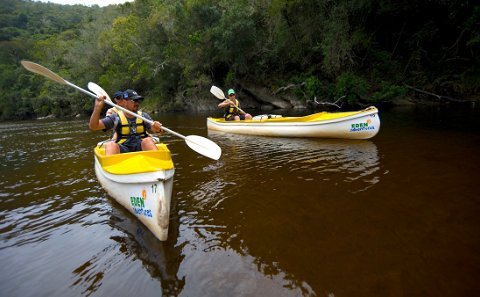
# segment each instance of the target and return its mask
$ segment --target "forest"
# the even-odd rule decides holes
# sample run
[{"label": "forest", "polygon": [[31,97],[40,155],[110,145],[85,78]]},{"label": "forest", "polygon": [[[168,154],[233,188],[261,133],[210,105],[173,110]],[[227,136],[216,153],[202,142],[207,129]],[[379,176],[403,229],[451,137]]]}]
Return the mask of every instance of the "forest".
[{"label": "forest", "polygon": [[97,83],[110,93],[120,89],[133,88],[146,97],[145,108],[152,110],[199,110],[197,98],[212,97],[208,90],[213,83],[225,89],[234,87],[260,105],[274,97],[312,107],[312,102],[356,107],[370,105],[388,104],[406,96],[420,100],[449,101],[472,101],[480,99],[480,6],[477,1],[421,0],[229,0],[137,0],[120,5],[100,6],[62,5],[23,0],[1,0],[0,5],[0,120],[18,120],[49,116],[64,117],[89,114],[92,109],[92,99],[77,91],[28,72],[20,64],[20,60],[29,60],[45,66],[69,81],[84,87],[90,81]]}]

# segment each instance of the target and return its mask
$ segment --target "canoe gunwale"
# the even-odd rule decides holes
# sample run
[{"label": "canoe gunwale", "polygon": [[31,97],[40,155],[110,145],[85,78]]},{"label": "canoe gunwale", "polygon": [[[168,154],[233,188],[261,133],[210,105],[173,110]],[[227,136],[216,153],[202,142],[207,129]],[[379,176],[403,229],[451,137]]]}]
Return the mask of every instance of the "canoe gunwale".
[{"label": "canoe gunwale", "polygon": [[140,173],[128,174],[113,174],[106,171],[101,166],[99,161],[95,155],[95,159],[99,164],[99,169],[101,169],[103,175],[109,180],[116,183],[122,183],[126,184],[131,183],[145,183],[162,182],[168,180],[173,177],[174,173],[174,168],[159,171],[151,172]]},{"label": "canoe gunwale", "polygon": [[103,171],[112,174],[113,176],[124,175],[145,174],[152,173],[154,174],[158,172],[173,169],[174,167],[170,152],[165,144],[161,143],[156,144],[158,150],[143,151],[115,154],[107,156],[105,154],[105,148],[97,145],[94,149],[94,156],[101,166]]}]

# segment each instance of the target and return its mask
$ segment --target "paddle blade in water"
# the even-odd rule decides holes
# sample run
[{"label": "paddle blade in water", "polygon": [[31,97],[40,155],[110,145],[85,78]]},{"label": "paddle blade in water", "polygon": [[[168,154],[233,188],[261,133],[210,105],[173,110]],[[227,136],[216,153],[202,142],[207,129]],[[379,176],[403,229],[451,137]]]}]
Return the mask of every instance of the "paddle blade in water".
[{"label": "paddle blade in water", "polygon": [[22,60],[21,63],[24,68],[31,72],[36,73],[48,78],[61,84],[66,84],[66,81],[61,77],[55,73],[45,67],[38,64],[30,61]]},{"label": "paddle blade in water", "polygon": [[212,86],[210,90],[211,93],[219,99],[222,100],[226,99],[225,98],[224,92],[219,88],[215,86],[212,85]]},{"label": "paddle blade in water", "polygon": [[186,136],[185,140],[187,145],[193,150],[200,154],[212,159],[217,160],[220,158],[222,152],[220,147],[214,142],[206,138],[200,136],[194,135],[188,135],[190,136]]}]

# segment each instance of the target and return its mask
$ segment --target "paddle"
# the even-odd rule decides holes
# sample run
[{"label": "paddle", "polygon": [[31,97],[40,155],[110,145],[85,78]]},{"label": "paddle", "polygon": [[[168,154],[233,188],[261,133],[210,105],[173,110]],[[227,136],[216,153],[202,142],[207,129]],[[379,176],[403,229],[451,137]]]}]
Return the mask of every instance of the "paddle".
[{"label": "paddle", "polygon": [[[219,88],[215,86],[212,85],[210,92],[219,99],[222,100],[228,100],[225,96],[223,91]],[[238,109],[241,112],[245,114],[247,113],[244,111],[236,105],[233,106]]]},{"label": "paddle", "polygon": [[92,96],[96,98],[97,96],[94,94],[75,85],[69,82],[50,70],[40,65],[30,61],[22,60],[21,63],[24,68],[30,71],[41,75],[61,84],[69,85],[86,94]]},{"label": "paddle", "polygon": [[[210,140],[206,138],[200,136],[194,135],[185,136],[177,132],[173,131],[162,125],[162,130],[181,138],[185,140],[187,145],[193,150],[205,156],[215,160],[219,159],[221,155],[221,148],[217,144]],[[109,97],[106,91],[98,85],[92,82],[88,82],[88,88],[98,96],[106,96],[107,100],[105,102],[110,105],[115,107],[131,115],[141,119],[149,124],[153,125],[153,121],[147,119],[139,115],[124,108],[113,103]]]},{"label": "paddle", "polygon": [[[195,135],[191,135],[186,137],[163,126],[162,129],[167,132],[184,139],[189,147],[193,150],[205,156],[215,160],[219,159],[221,155],[221,148],[214,142],[206,138]],[[68,85],[92,97],[97,98],[97,95],[75,85],[64,79],[50,70],[38,64],[28,61],[23,60],[21,63],[24,68],[30,71],[43,76],[61,84]],[[96,90],[100,92],[101,95],[105,95],[107,99],[104,101],[108,104],[131,114],[153,125],[153,122],[148,120],[113,103],[106,92],[100,87],[98,85]],[[91,83],[94,89],[95,88],[93,83]]]}]

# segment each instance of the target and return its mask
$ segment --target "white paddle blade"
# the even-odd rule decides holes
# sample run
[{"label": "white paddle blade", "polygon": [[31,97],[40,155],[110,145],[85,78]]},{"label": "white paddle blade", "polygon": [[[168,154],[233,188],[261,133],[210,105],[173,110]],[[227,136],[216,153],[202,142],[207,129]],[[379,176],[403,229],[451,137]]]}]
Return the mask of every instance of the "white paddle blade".
[{"label": "white paddle blade", "polygon": [[220,157],[222,152],[220,147],[214,142],[204,137],[196,135],[188,135],[185,139],[187,145],[193,150],[202,155],[217,161]]},{"label": "white paddle blade", "polygon": [[224,93],[221,89],[217,87],[212,85],[211,89],[210,90],[211,93],[219,99],[222,100],[226,99]]},{"label": "white paddle blade", "polygon": [[103,88],[96,84],[92,82],[89,82],[88,85],[88,89],[90,90],[98,96],[105,96],[107,100],[111,102],[112,101],[109,96],[108,94]]},{"label": "white paddle blade", "polygon": [[31,72],[42,75],[43,76],[48,78],[61,84],[66,84],[66,81],[61,77],[55,73],[41,65],[38,64],[30,61],[22,60],[21,63],[24,68]]}]

